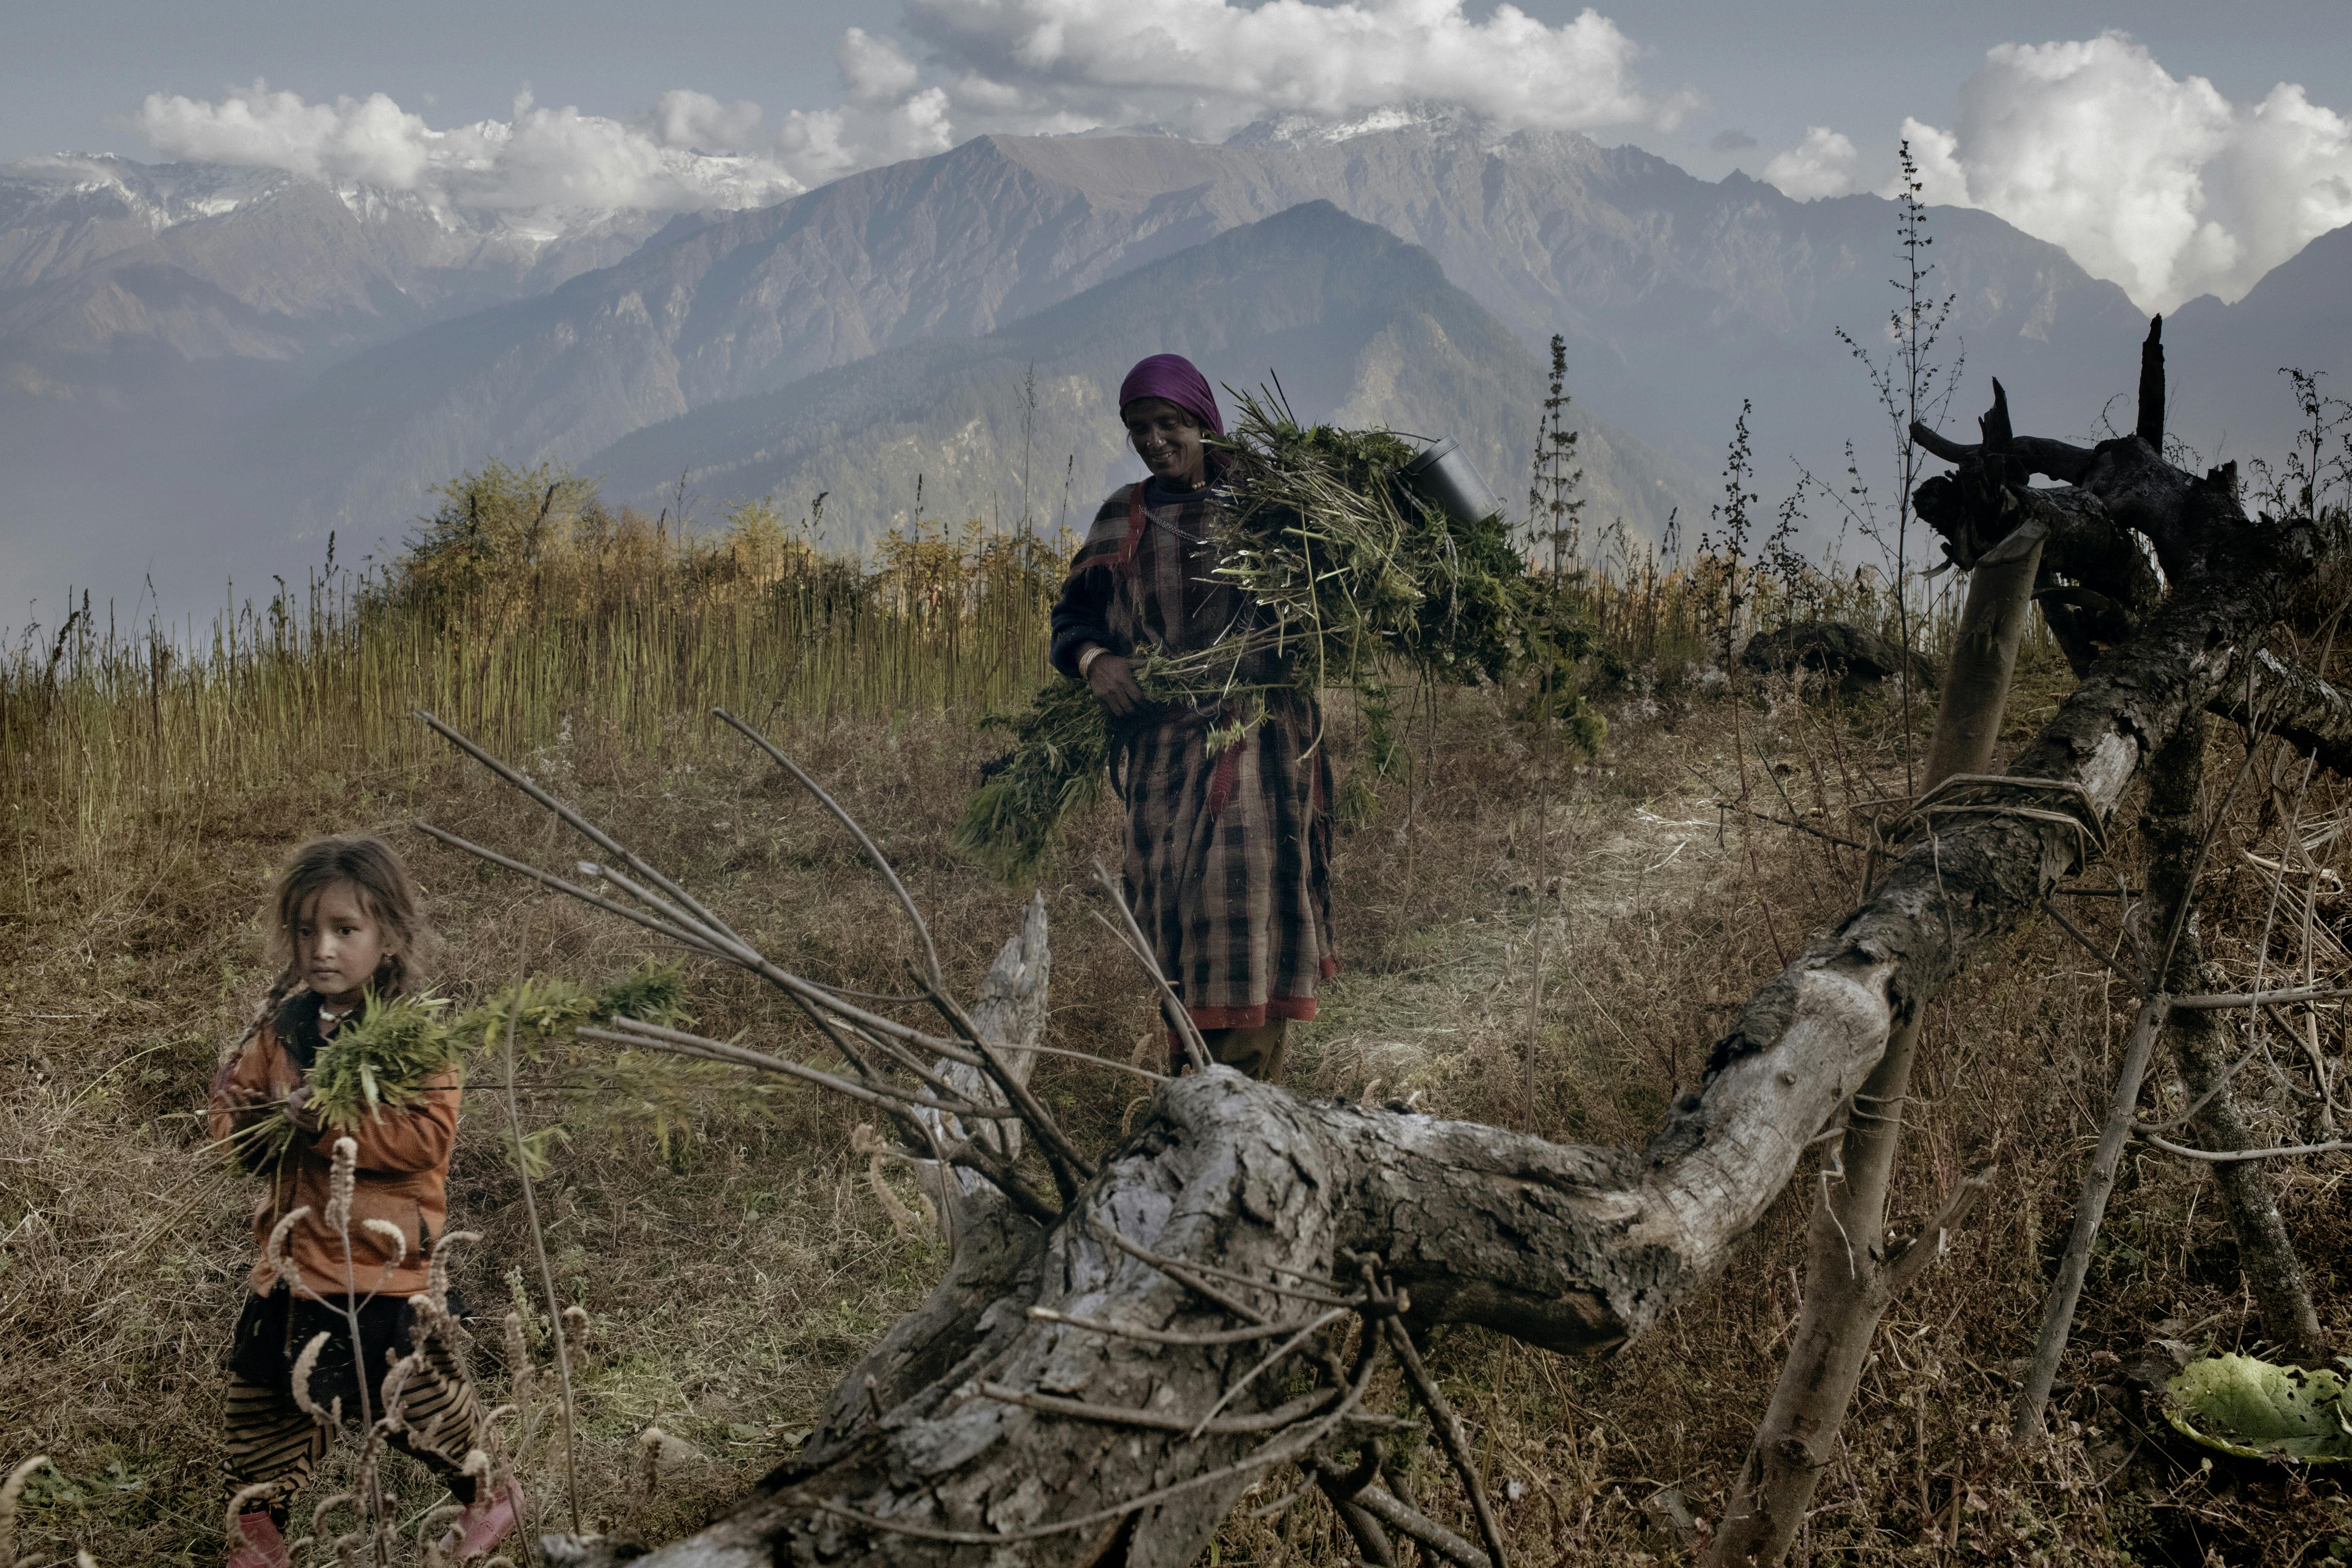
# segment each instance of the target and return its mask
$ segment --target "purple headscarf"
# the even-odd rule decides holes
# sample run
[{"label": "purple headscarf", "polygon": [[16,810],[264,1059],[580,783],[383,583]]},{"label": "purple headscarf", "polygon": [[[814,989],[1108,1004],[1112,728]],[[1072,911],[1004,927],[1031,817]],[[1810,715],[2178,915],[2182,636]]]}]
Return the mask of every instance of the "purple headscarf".
[{"label": "purple headscarf", "polygon": [[1221,414],[1213,391],[1200,371],[1184,356],[1166,352],[1143,359],[1131,369],[1119,388],[1118,405],[1122,412],[1134,402],[1147,398],[1160,398],[1189,413],[1209,431],[1222,436],[1223,430]]}]

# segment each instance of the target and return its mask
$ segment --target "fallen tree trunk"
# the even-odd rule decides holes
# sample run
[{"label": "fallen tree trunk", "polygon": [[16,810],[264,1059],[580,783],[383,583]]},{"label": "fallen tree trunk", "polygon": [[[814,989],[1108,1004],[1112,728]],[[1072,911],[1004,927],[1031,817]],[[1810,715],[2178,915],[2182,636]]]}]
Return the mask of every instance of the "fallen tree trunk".
[{"label": "fallen tree trunk", "polygon": [[[1924,1014],[1916,1010],[1895,1024],[1884,1055],[1850,1105],[1834,1167],[1825,1170],[1810,1227],[1804,1293],[1780,1380],[1724,1509],[1706,1560],[1715,1564],[1778,1562],[1796,1539],[1821,1472],[1828,1464],[1883,1315],[1938,1247],[1942,1231],[1973,1201],[1987,1178],[1973,1176],[1949,1197],[1944,1209],[1911,1239],[1889,1244],[1885,1212],[1909,1099],[1908,1087]],[[2004,716],[2046,530],[2028,525],[2007,546],[1985,553],[1974,570],[1944,681],[1933,736],[1921,777],[1922,799],[1933,798],[1948,779],[1988,771]]]},{"label": "fallen tree trunk", "polygon": [[[1473,1322],[1556,1351],[1591,1350],[1636,1334],[1711,1278],[1881,1057],[1895,1020],[1913,1015],[1969,956],[2012,931],[2088,856],[2147,754],[2191,714],[2214,703],[2245,648],[2263,634],[2315,549],[2309,528],[2215,517],[2199,572],[2086,678],[2010,771],[2040,785],[1972,785],[1943,796],[1936,834],[1892,866],[1871,897],[1763,988],[1644,1149],[1563,1146],[1501,1129],[1298,1097],[1216,1069],[1172,1082],[1055,1224],[1040,1223],[984,1192],[965,1202],[950,1279],[844,1383],[803,1454],[730,1519],[645,1561],[664,1565],[997,1563],[1179,1565],[1193,1562],[1245,1486],[1277,1469],[1360,1448],[1394,1422],[1360,1404],[1379,1335],[1367,1332],[1356,1365],[1300,1399],[1280,1375],[1235,1388],[1269,1347],[1316,1321],[1369,1310],[1350,1281],[1361,1261],[1395,1282],[1411,1326]],[[621,1562],[619,1551],[585,1545],[562,1561]]]}]

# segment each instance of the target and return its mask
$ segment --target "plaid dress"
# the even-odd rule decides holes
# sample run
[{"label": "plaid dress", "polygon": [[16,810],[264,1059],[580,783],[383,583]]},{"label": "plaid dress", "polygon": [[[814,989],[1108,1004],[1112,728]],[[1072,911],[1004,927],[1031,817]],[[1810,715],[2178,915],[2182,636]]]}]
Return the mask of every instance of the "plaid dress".
[{"label": "plaid dress", "polygon": [[[1201,1029],[1253,1028],[1275,1019],[1313,1019],[1318,982],[1336,972],[1328,887],[1332,783],[1319,707],[1307,694],[1285,690],[1269,695],[1265,718],[1213,757],[1207,748],[1211,730],[1234,718],[1225,704],[1148,707],[1118,725],[1113,736],[1113,780],[1127,809],[1124,893],[1180,998]],[[1179,653],[1205,648],[1240,629],[1250,609],[1236,589],[1212,577],[1211,491],[1171,495],[1139,484],[1115,492],[1101,507],[1076,559],[1054,615],[1054,664],[1075,677],[1078,653],[1090,642],[1124,656],[1148,646]],[[1255,658],[1239,674],[1246,682],[1280,681],[1286,672]]]}]

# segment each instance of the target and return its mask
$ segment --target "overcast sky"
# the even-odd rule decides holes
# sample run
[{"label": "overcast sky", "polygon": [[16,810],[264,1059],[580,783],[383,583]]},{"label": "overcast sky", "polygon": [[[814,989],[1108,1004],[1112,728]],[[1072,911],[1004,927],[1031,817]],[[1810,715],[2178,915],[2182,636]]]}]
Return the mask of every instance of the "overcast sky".
[{"label": "overcast sky", "polygon": [[681,206],[779,195],[860,166],[926,153],[984,130],[1051,131],[1149,122],[1213,137],[1269,111],[1357,119],[1406,97],[1461,102],[1503,125],[1569,129],[1650,149],[1709,179],[1739,166],[1802,198],[1884,187],[1900,135],[1920,149],[1930,199],[1983,206],[2059,245],[2154,308],[2210,289],[2231,298],[2315,235],[2352,219],[2352,11],[2344,0],[1924,5],[1841,0],[1651,0],[1588,9],[1541,0],[1516,8],[1459,0],[800,0],[782,5],[733,0],[402,0],[399,4],[266,0],[16,0],[0,70],[0,158],[74,150],[257,162],[437,191],[458,204],[525,206],[558,199]]}]

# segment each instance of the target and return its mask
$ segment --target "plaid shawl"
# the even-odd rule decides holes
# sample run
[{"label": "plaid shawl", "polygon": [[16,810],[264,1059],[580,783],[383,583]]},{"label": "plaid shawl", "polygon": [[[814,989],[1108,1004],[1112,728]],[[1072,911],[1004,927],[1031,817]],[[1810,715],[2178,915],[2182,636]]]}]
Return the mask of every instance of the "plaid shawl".
[{"label": "plaid shawl", "polygon": [[[1329,897],[1331,771],[1318,705],[1303,693],[1279,692],[1269,700],[1266,718],[1213,757],[1208,751],[1209,731],[1234,717],[1223,706],[1171,705],[1136,716],[1115,739],[1114,779],[1129,815],[1124,861],[1125,894],[1161,966],[1197,1025],[1204,1029],[1256,1027],[1273,1018],[1313,1019],[1318,981],[1336,972]],[[1147,645],[1179,653],[1209,646],[1241,625],[1250,607],[1234,588],[1213,578],[1209,493],[1149,507],[1140,484],[1118,490],[1103,504],[1076,558],[1055,619],[1124,655]],[[1279,680],[1279,669],[1244,668],[1244,681]]]}]

